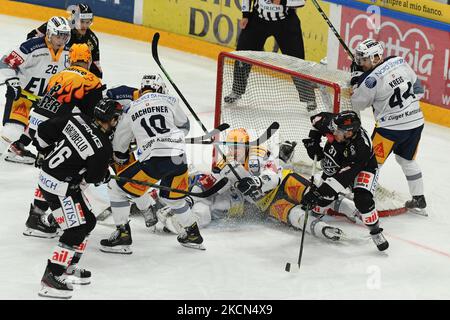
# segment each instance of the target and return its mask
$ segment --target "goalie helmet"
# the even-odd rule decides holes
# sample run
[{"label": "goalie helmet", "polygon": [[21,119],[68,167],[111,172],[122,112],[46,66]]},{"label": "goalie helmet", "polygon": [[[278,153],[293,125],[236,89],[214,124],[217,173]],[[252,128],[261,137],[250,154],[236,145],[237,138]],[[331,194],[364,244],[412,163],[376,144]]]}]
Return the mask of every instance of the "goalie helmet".
[{"label": "goalie helmet", "polygon": [[70,19],[71,28],[81,29],[80,28],[80,24],[81,20],[91,20],[91,24],[92,23],[94,16],[92,11],[89,5],[81,3],[73,5],[72,5],[67,8],[67,11],[71,14]]},{"label": "goalie helmet", "polygon": [[144,75],[141,82],[141,93],[148,90],[159,93],[163,94],[167,94],[168,91],[163,79],[160,74],[147,74],[149,75]]},{"label": "goalie helmet", "polygon": [[70,40],[71,34],[71,29],[69,24],[66,18],[58,16],[54,16],[48,20],[47,24],[46,35],[48,40],[50,41],[53,35],[65,37],[65,41],[66,45]]},{"label": "goalie helmet", "polygon": [[361,60],[365,58],[369,58],[372,63],[374,62],[374,58],[378,55],[381,58],[383,55],[384,51],[383,47],[381,43],[372,39],[367,39],[358,44],[356,48],[355,53],[355,60],[358,65],[361,65]]},{"label": "goalie helmet", "polygon": [[351,131],[355,132],[359,130],[361,126],[361,121],[356,112],[348,110],[341,112],[334,116],[334,117],[330,124],[330,128],[332,132],[340,131],[344,132]]},{"label": "goalie helmet", "polygon": [[91,52],[88,45],[84,43],[80,44],[73,44],[70,49],[69,54],[69,59],[71,64],[72,64],[79,61],[85,62],[89,64],[91,63]]},{"label": "goalie helmet", "polygon": [[230,143],[247,143],[251,140],[250,139],[249,134],[245,128],[237,128],[232,130],[228,133],[226,138],[226,142],[229,142],[228,149],[228,155],[234,158],[238,162],[247,164],[249,153],[249,145],[245,146],[236,144],[236,145]]}]

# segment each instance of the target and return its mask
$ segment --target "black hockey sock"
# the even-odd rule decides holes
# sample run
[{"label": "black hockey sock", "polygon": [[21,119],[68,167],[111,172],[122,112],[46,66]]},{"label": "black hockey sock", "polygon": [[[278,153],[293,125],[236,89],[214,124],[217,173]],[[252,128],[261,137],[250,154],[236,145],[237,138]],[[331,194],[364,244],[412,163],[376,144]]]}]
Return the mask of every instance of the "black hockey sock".
[{"label": "black hockey sock", "polygon": [[61,265],[53,263],[49,260],[48,261],[48,267],[50,271],[51,272],[56,276],[60,276],[64,273],[65,269],[65,267]]},{"label": "black hockey sock", "polygon": [[34,203],[33,201],[34,206],[38,208],[44,212],[48,210],[49,209],[49,205],[48,202],[36,199],[34,199]]},{"label": "black hockey sock", "polygon": [[28,146],[31,143],[32,139],[28,136],[24,134],[22,134],[18,140],[15,142],[18,142],[24,145],[24,146]]}]

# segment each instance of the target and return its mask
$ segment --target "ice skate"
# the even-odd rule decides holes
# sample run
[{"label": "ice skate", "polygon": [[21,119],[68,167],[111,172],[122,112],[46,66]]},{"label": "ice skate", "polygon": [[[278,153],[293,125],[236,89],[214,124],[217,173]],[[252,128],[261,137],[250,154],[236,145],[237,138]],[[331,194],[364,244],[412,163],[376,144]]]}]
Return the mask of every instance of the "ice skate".
[{"label": "ice skate", "polygon": [[79,268],[77,264],[75,265],[69,265],[62,277],[68,282],[73,284],[86,285],[91,283],[91,272],[88,270],[81,268]]},{"label": "ice skate", "polygon": [[41,285],[42,285],[41,289],[38,294],[39,296],[63,299],[69,299],[72,297],[73,289],[72,284],[66,281],[64,275],[56,276],[50,271],[49,266],[47,266],[43,276],[41,280]]},{"label": "ice skate", "polygon": [[180,242],[183,246],[200,250],[206,250],[206,248],[202,245],[203,241],[203,239],[200,233],[198,226],[196,222],[195,222],[190,226],[183,229],[180,233],[177,238],[178,242]]},{"label": "ice skate", "polygon": [[324,226],[321,231],[324,236],[324,237],[330,240],[335,241],[343,240],[345,238],[342,230],[338,228],[329,226]]},{"label": "ice skate", "polygon": [[123,225],[117,226],[115,231],[111,235],[108,239],[104,239],[100,241],[101,246],[100,250],[103,252],[111,253],[128,254],[132,254],[131,245],[132,243],[131,230],[128,222],[127,224]]},{"label": "ice skate", "polygon": [[22,143],[15,141],[17,142],[12,143],[9,148],[6,155],[5,160],[6,161],[31,165],[35,163],[36,157],[33,153],[26,149],[24,145]]},{"label": "ice skate", "polygon": [[388,249],[389,245],[388,241],[387,241],[382,233],[383,229],[378,227],[377,227],[370,231],[371,238],[377,247],[379,251],[383,251],[387,249]]},{"label": "ice skate", "polygon": [[418,196],[413,196],[413,198],[412,199],[405,202],[405,206],[410,212],[424,216],[428,216],[428,215],[425,210],[427,205],[426,202],[425,197],[422,195]]},{"label": "ice skate", "polygon": [[224,102],[228,104],[232,104],[236,102],[237,100],[241,99],[242,96],[241,95],[234,92],[233,92],[228,95],[224,97]]},{"label": "ice skate", "polygon": [[57,232],[58,228],[53,224],[48,221],[46,215],[43,211],[31,204],[30,209],[29,216],[25,224],[26,228],[22,235],[43,238],[53,238],[59,235]]}]

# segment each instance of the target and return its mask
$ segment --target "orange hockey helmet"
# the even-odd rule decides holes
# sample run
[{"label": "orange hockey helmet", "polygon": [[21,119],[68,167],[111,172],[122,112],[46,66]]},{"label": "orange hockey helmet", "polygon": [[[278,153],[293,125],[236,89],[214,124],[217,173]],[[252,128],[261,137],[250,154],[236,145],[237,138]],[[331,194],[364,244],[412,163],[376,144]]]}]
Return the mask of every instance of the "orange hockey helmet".
[{"label": "orange hockey helmet", "polygon": [[69,54],[69,59],[71,64],[81,61],[89,64],[90,63],[92,58],[91,51],[88,45],[84,43],[80,44],[73,44],[70,49]]}]

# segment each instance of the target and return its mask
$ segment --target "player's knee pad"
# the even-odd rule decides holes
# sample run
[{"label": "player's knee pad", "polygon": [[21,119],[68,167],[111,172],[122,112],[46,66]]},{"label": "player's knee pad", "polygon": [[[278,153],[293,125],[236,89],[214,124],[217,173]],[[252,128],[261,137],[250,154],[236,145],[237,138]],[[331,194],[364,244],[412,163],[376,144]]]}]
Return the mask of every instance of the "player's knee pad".
[{"label": "player's knee pad", "polygon": [[203,227],[207,225],[211,222],[211,208],[207,204],[200,202],[196,202],[191,209],[194,216],[198,223],[199,227]]},{"label": "player's knee pad", "polygon": [[373,194],[367,190],[359,188],[355,188],[357,189],[354,189],[354,202],[356,207],[360,213],[366,213],[372,211],[375,207],[375,203],[373,198]]},{"label": "player's knee pad", "polygon": [[120,202],[127,201],[128,203],[128,196],[126,192],[121,189],[116,180],[110,180],[108,184],[108,195],[110,199],[111,203],[116,202]]},{"label": "player's knee pad", "polygon": [[148,208],[156,203],[149,193],[145,193],[145,194],[139,197],[133,199],[133,201],[136,205],[139,210],[144,210]]},{"label": "player's knee pad", "polygon": [[416,160],[408,160],[398,155],[394,155],[397,162],[401,167],[406,176],[411,176],[416,175],[421,173],[421,170]]}]

